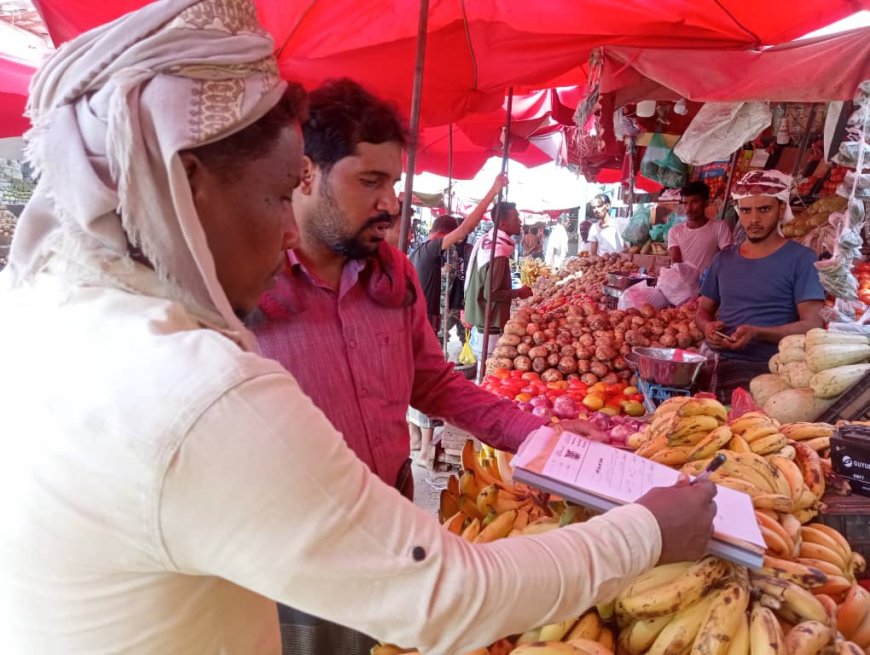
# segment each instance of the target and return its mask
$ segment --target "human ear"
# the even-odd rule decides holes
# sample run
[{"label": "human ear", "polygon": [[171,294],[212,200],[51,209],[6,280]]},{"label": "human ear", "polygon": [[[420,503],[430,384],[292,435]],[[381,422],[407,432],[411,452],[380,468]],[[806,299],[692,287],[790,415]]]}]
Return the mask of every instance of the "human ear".
[{"label": "human ear", "polygon": [[204,196],[205,192],[207,174],[207,170],[201,160],[195,154],[188,152],[181,152],[179,154],[190,188],[194,203],[198,205]]},{"label": "human ear", "polygon": [[317,168],[314,162],[307,156],[303,156],[298,191],[305,195],[311,195],[313,191],[315,178],[317,173]]}]

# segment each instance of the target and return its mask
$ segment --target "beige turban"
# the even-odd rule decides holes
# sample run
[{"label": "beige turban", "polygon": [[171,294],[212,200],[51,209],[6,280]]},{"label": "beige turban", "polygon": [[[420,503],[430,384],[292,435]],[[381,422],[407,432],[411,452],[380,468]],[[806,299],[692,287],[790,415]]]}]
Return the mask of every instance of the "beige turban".
[{"label": "beige turban", "polygon": [[272,38],[260,27],[252,0],[161,0],[83,35],[61,47],[37,73],[32,84],[29,111],[34,127],[28,134],[28,157],[40,177],[33,199],[24,210],[12,246],[7,276],[13,285],[33,277],[58,251],[74,261],[81,275],[110,275],[129,259],[130,246],[141,251],[175,295],[202,316],[235,333],[250,347],[252,341],[235,316],[217,279],[214,264],[194,206],[179,151],[221,139],[252,124],[277,104],[286,86],[278,76]]}]

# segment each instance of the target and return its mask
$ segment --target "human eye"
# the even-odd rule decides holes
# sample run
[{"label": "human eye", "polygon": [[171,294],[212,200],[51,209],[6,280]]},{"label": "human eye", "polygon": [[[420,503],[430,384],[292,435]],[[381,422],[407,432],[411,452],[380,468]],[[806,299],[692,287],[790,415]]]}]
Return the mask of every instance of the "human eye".
[{"label": "human eye", "polygon": [[378,177],[374,176],[364,176],[359,179],[362,185],[368,188],[376,188],[379,184],[380,181]]}]

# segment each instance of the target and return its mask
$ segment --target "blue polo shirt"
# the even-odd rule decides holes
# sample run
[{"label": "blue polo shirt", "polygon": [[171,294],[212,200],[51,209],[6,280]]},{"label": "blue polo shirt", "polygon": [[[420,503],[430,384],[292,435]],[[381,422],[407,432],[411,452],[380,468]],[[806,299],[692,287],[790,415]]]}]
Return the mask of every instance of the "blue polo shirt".
[{"label": "blue polo shirt", "polygon": [[[742,256],[738,246],[729,247],[716,255],[701,289],[701,294],[719,304],[719,319],[725,324],[724,333],[731,334],[740,324],[767,327],[784,325],[799,320],[797,303],[824,299],[825,295],[815,264],[817,257],[815,251],[788,240],[779,250],[762,259],[749,259]],[[777,352],[777,344],[753,341],[742,351],[720,350],[721,357],[764,362]]]}]

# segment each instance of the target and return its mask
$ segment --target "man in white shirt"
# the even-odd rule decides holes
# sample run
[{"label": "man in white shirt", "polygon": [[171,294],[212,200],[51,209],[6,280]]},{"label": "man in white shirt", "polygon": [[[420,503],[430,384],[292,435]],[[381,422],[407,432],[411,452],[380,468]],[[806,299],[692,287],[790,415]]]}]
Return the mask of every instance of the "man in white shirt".
[{"label": "man in white shirt", "polygon": [[590,227],[587,241],[589,245],[591,256],[624,252],[625,244],[618,228],[610,215],[611,202],[608,196],[604,194],[597,194],[590,203],[593,213],[599,221]]},{"label": "man in white shirt", "polygon": [[555,271],[559,269],[567,258],[569,242],[568,234],[564,224],[564,220],[560,218],[556,223],[551,232],[547,241],[545,259],[546,263]]},{"label": "man in white shirt", "polygon": [[709,187],[703,182],[698,181],[689,183],[681,188],[681,201],[686,210],[687,221],[674,226],[668,233],[668,249],[672,264],[687,263],[697,269],[699,275],[706,271],[716,254],[732,244],[731,231],[726,223],[720,220],[711,220],[706,217],[706,210],[709,199]]},{"label": "man in white shirt", "polygon": [[245,0],[162,0],[69,42],[35,75],[29,105],[35,125],[28,154],[41,179],[18,225],[8,267],[0,276],[0,421],[0,580],[0,654],[83,653],[279,655],[280,645],[275,600],[395,643],[418,645],[423,652],[459,653],[540,624],[575,616],[592,604],[609,600],[630,580],[656,563],[696,558],[706,549],[714,509],[712,484],[655,490],[634,504],[548,534],[474,546],[449,533],[370,472],[281,366],[256,354],[253,337],[238,318],[251,311],[283,265],[285,248],[299,244],[291,198],[301,176],[304,93],[279,79],[272,38],[258,25],[254,4]]}]

